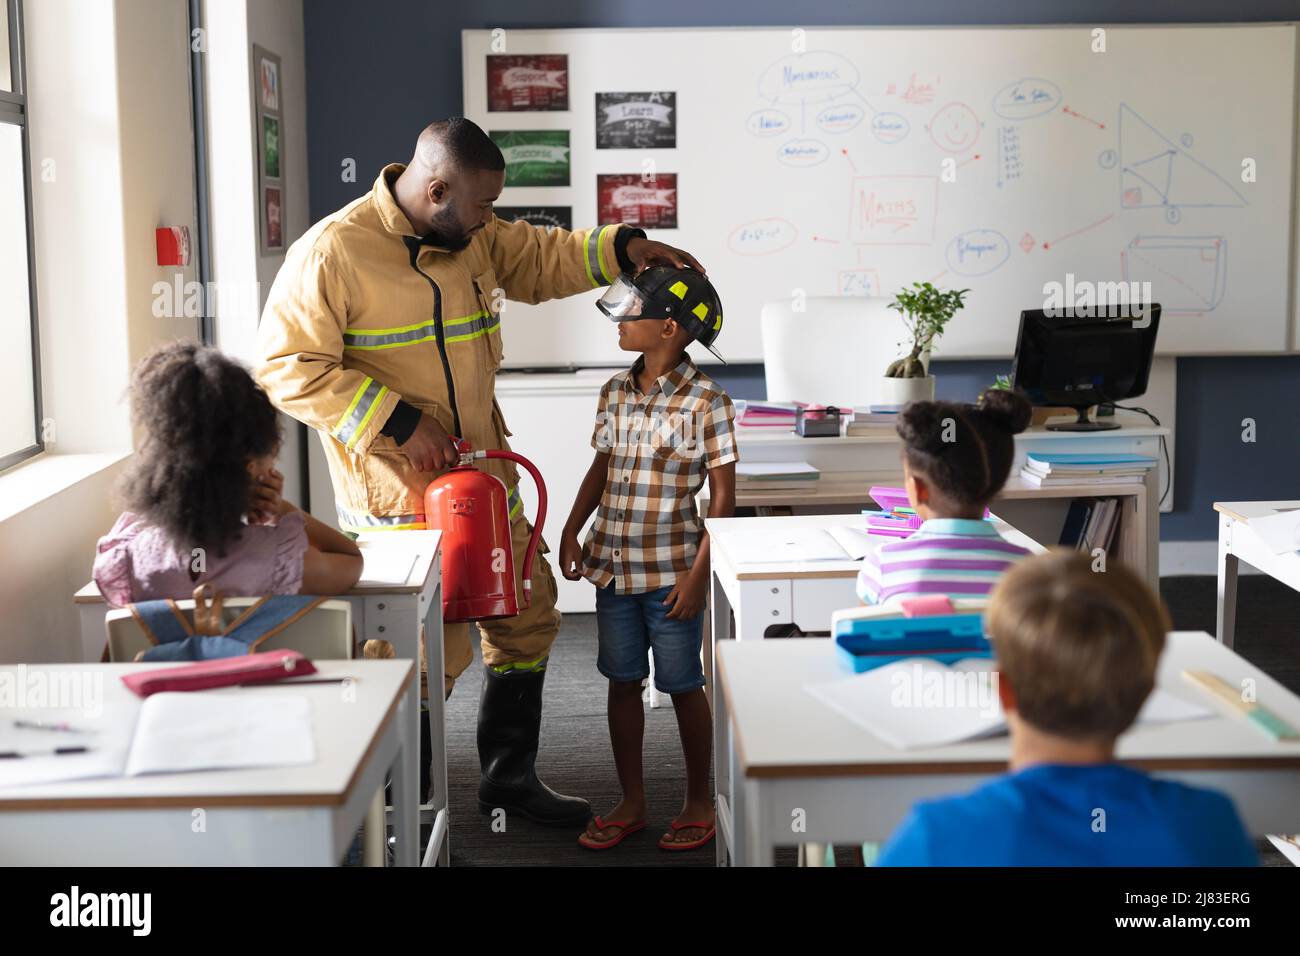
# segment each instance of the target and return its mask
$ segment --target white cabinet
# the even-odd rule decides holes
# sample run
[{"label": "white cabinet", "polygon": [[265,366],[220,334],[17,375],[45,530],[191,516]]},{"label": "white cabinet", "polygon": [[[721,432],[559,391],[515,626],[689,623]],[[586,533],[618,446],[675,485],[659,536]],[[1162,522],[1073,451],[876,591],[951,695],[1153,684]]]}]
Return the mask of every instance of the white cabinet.
[{"label": "white cabinet", "polygon": [[[548,513],[542,534],[551,551],[547,556],[558,585],[558,608],[563,612],[595,612],[595,589],[587,580],[569,581],[561,576],[558,564],[560,536],[581,482],[595,453],[590,444],[600,388],[617,369],[585,369],[575,373],[504,373],[497,377],[496,395],[511,434],[509,441],[513,450],[532,461],[542,473],[548,489]],[[521,495],[530,521],[536,517],[537,496],[529,475],[521,471]]]}]

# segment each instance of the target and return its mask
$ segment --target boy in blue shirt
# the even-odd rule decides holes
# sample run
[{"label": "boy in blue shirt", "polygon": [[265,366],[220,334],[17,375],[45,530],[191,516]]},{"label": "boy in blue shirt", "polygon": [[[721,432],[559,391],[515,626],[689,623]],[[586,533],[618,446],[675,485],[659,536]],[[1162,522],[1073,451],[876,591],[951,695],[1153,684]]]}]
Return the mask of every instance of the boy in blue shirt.
[{"label": "boy in blue shirt", "polygon": [[920,802],[882,850],[877,866],[1255,866],[1259,860],[1231,801],[1223,794],[1159,779],[1114,762],[1115,739],[1131,725],[1154,686],[1158,661],[1170,623],[1162,603],[1135,574],[1121,565],[1096,573],[1087,554],[1057,551],[1020,562],[1001,579],[992,596],[986,624],[997,654],[999,695],[1009,724],[1012,746],[1010,772],[965,795]]}]

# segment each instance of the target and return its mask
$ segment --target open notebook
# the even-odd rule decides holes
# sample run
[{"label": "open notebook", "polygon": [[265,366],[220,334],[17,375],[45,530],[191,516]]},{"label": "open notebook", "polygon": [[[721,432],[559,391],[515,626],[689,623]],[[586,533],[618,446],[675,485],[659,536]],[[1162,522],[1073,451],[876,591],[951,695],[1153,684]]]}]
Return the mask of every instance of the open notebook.
[{"label": "open notebook", "polygon": [[795,561],[839,561],[862,560],[868,551],[893,538],[869,534],[865,527],[845,525],[826,528],[794,528],[787,530],[755,530],[735,533],[728,538],[728,551],[738,563],[775,563]]},{"label": "open notebook", "polygon": [[[883,741],[900,750],[942,746],[1002,733],[1007,726],[997,695],[993,660],[972,658],[958,661],[951,666],[926,658],[911,658],[845,678],[805,685],[806,691]],[[1150,695],[1138,716],[1138,723],[1173,722],[1215,716],[1215,711],[1203,704],[1190,702],[1158,688]]]},{"label": "open notebook", "polygon": [[[75,710],[54,717],[51,711],[10,712],[0,724],[0,753],[13,752],[29,755],[17,758],[0,759],[0,787],[79,779],[208,770],[313,764],[316,757],[309,700],[301,696],[250,695],[233,691],[200,693],[159,692],[144,699],[126,722],[87,718]],[[19,727],[14,722],[25,720],[50,722],[65,721],[74,731],[54,731]],[[54,748],[86,747],[85,753],[50,755],[42,753]]]}]

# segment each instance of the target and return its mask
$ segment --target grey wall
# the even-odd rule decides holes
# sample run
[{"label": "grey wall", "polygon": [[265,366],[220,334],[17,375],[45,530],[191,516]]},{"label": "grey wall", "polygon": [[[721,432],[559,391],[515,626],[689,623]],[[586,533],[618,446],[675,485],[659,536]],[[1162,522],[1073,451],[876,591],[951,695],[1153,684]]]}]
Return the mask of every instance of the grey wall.
[{"label": "grey wall", "polygon": [[[793,8],[786,0],[653,0],[553,0],[545,4],[520,0],[477,0],[473,3],[406,0],[304,0],[307,70],[311,218],[323,216],[366,191],[382,164],[408,158],[417,132],[431,119],[458,114],[462,107],[460,30],[540,27],[934,25],[1055,23],[1212,22],[1300,19],[1298,0],[1182,0],[1176,5],[1158,0],[1058,0],[1049,4],[1012,0],[987,0],[979,4],[949,0],[918,0],[895,4],[807,0]],[[1178,420],[1175,511],[1162,517],[1161,536],[1168,541],[1215,538],[1214,500],[1300,497],[1300,355],[1262,358],[1197,358],[1178,361]],[[1010,362],[935,362],[941,398],[971,398]],[[762,366],[746,365],[727,368],[718,377],[737,398],[763,398]],[[1256,420],[1258,440],[1252,445],[1241,442],[1242,418]],[[339,174],[346,159],[356,160],[357,182],[345,182]]]}]

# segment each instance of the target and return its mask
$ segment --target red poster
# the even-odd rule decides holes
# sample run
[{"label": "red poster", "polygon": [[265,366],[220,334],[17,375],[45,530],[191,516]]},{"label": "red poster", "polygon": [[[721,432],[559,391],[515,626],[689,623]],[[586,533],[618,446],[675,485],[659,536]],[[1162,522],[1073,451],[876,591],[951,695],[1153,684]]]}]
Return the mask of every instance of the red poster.
[{"label": "red poster", "polygon": [[677,173],[658,173],[654,179],[643,179],[640,174],[597,174],[597,221],[601,223],[620,222],[643,228],[677,228]]},{"label": "red poster", "polygon": [[487,59],[487,77],[488,109],[493,112],[514,111],[567,111],[569,107],[569,78],[566,54],[513,55],[488,54]]},{"label": "red poster", "polygon": [[266,247],[271,248],[283,248],[281,192],[279,188],[267,187],[265,191],[266,228]]}]

